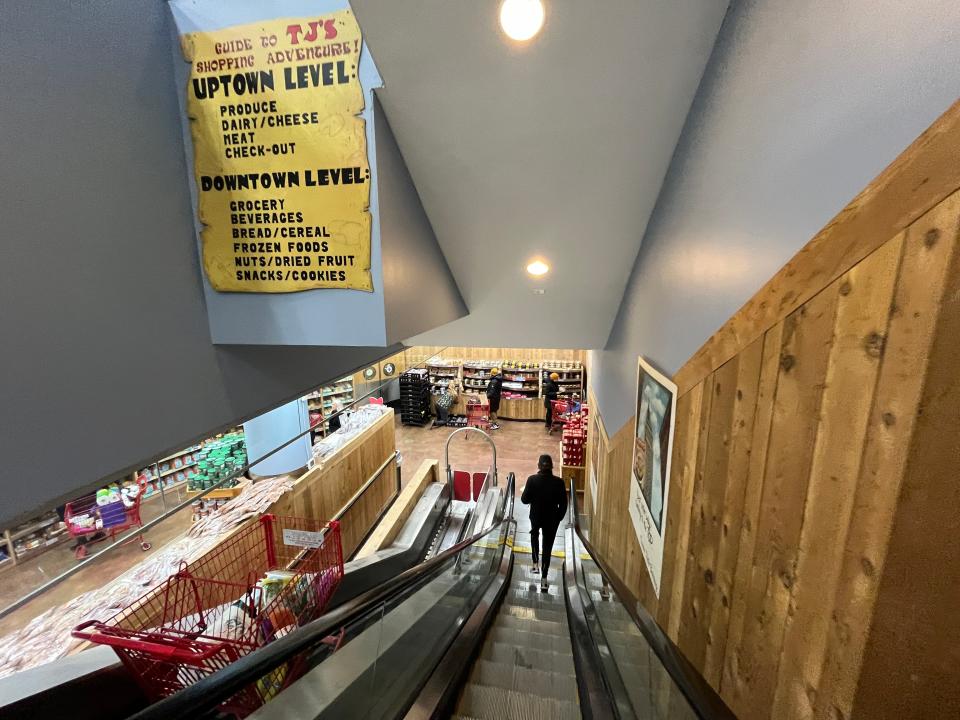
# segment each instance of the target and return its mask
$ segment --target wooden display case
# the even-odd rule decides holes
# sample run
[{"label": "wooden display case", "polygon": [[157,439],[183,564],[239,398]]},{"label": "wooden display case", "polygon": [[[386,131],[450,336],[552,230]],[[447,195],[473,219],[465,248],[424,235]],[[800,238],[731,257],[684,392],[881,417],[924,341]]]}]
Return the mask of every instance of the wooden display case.
[{"label": "wooden display case", "polygon": [[561,476],[564,481],[566,489],[569,491],[571,482],[576,482],[576,492],[583,494],[585,485],[585,468],[581,466],[567,466],[563,465],[561,468]]}]

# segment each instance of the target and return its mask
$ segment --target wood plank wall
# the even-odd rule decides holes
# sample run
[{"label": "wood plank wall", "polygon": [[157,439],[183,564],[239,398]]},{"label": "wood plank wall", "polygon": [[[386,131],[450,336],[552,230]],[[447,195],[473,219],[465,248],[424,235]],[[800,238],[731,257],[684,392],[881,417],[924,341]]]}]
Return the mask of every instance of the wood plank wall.
[{"label": "wood plank wall", "polygon": [[749,720],[960,717],[960,486],[955,477],[960,445],[960,103],[942,117],[756,295],[675,376],[680,387],[660,597],[654,594],[627,514],[633,427],[632,419],[606,443],[592,532],[599,551],[738,716]]}]

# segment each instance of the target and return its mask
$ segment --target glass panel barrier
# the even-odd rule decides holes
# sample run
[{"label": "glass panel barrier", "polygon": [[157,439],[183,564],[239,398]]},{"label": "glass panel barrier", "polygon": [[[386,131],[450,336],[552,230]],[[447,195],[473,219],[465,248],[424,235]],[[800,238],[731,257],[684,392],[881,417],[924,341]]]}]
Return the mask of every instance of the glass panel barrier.
[{"label": "glass panel barrier", "polygon": [[698,717],[616,594],[608,587],[604,587],[602,572],[578,541],[578,583],[587,611],[588,623],[600,651],[605,673],[621,717],[631,717],[655,720],[694,720]]},{"label": "glass panel barrier", "polygon": [[[250,717],[261,720],[295,717],[335,718],[354,717],[395,717],[412,703],[497,573],[510,523],[502,521],[479,540],[448,559],[429,577],[392,597],[344,630],[342,646],[314,669]],[[300,714],[309,708],[309,715]]]}]

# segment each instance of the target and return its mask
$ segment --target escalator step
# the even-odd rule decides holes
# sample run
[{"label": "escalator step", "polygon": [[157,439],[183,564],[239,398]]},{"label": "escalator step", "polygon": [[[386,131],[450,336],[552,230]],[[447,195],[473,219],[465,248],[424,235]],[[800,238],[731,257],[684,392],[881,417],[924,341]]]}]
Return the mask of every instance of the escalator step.
[{"label": "escalator step", "polygon": [[541,608],[537,608],[508,604],[505,601],[500,612],[501,615],[505,614],[524,619],[534,621],[542,620],[543,621],[566,624],[566,615],[564,611]]},{"label": "escalator step", "polygon": [[464,689],[457,711],[461,715],[477,718],[479,720],[575,720],[581,716],[577,705],[571,702],[541,697],[500,688],[472,685],[468,684]]},{"label": "escalator step", "polygon": [[565,636],[569,635],[566,623],[551,620],[541,619],[532,619],[518,616],[501,611],[498,615],[493,626],[495,628],[511,628],[522,631],[535,632],[554,635],[557,634]]},{"label": "escalator step", "polygon": [[513,689],[514,683],[514,665],[505,663],[501,663],[479,658],[475,663],[471,671],[468,682],[472,684],[499,687],[505,689]]},{"label": "escalator step", "polygon": [[518,692],[531,694],[563,701],[578,702],[578,697],[576,679],[575,675],[558,672],[549,672],[519,667],[514,670],[514,685],[512,689]]},{"label": "escalator step", "polygon": [[542,626],[540,623],[533,625],[534,631],[521,630],[517,628],[500,628],[494,627],[489,635],[494,641],[513,644],[521,647],[563,653],[571,652],[571,646],[568,637],[554,633],[543,633],[535,631]]},{"label": "escalator step", "polygon": [[558,672],[549,672],[485,660],[481,658],[477,660],[472,670],[468,681],[470,684],[494,687],[556,699],[577,702],[577,688],[575,675]]},{"label": "escalator step", "polygon": [[482,658],[496,662],[545,671],[557,671],[567,674],[574,674],[572,653],[556,653],[548,651],[531,649],[494,641],[486,643],[481,653]]}]

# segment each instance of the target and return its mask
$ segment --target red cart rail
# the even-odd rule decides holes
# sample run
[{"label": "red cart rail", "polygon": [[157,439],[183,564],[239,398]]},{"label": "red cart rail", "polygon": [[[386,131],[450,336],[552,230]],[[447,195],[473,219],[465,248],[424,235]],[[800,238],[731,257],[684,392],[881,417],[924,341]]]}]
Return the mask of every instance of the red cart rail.
[{"label": "red cart rail", "polygon": [[[343,562],[339,526],[335,521],[325,526],[310,520],[264,515],[202,558],[190,564],[106,622],[89,621],[73,630],[74,637],[111,646],[153,701],[168,696],[214,672],[263,645],[320,616],[343,577]],[[220,709],[244,718],[300,676],[305,668],[303,656],[285,664],[224,703]]]}]

